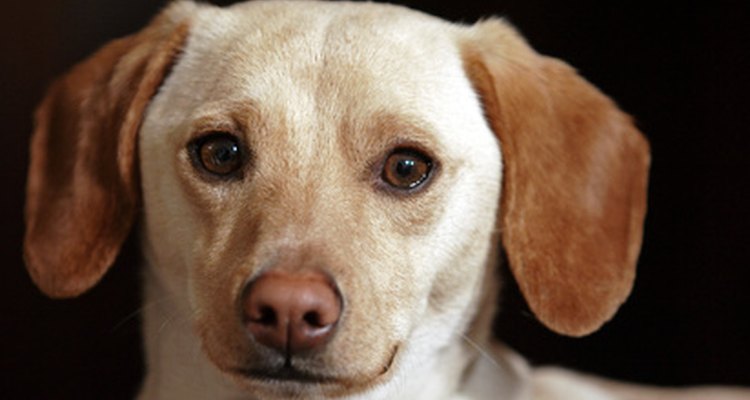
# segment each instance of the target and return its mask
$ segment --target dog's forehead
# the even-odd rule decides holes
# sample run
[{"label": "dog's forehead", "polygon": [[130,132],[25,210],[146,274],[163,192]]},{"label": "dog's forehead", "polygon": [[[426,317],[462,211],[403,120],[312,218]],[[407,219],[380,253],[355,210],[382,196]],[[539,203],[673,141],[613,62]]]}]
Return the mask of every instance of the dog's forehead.
[{"label": "dog's forehead", "polygon": [[200,13],[196,22],[195,38],[210,46],[209,50],[221,48],[235,56],[242,57],[247,67],[255,72],[282,64],[288,67],[334,67],[339,66],[367,68],[387,74],[397,71],[404,72],[405,63],[418,63],[411,68],[429,67],[436,68],[429,60],[446,59],[452,36],[450,32],[452,25],[435,17],[402,7],[383,4],[335,2],[295,2],[276,1],[272,2],[246,2],[231,8]]},{"label": "dog's forehead", "polygon": [[480,109],[464,73],[454,33],[459,28],[442,20],[403,7],[365,3],[271,2],[249,2],[225,9],[205,8],[198,13],[183,58],[174,73],[183,76],[179,80],[188,85],[170,85],[176,101],[194,103],[181,105],[181,109],[198,109],[204,104],[232,99],[247,99],[271,113],[286,112],[289,119],[297,116],[309,126],[311,117],[340,121],[346,112],[350,115],[402,114],[439,125],[455,123],[455,115],[466,115],[472,109],[475,122],[481,121]]}]

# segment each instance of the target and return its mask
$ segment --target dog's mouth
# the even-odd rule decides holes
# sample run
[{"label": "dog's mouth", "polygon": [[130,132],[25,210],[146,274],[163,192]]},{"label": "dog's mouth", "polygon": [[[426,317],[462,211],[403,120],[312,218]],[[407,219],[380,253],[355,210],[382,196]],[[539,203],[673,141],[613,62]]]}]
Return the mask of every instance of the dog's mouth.
[{"label": "dog's mouth", "polygon": [[268,382],[289,382],[319,384],[326,384],[335,383],[341,379],[331,376],[303,371],[300,370],[290,364],[287,364],[280,368],[274,369],[239,369],[235,372],[250,379]]},{"label": "dog's mouth", "polygon": [[375,384],[385,377],[392,368],[395,362],[399,347],[395,344],[386,361],[371,372],[352,375],[328,372],[296,366],[293,358],[287,358],[283,365],[275,367],[256,366],[236,368],[232,371],[235,375],[253,383],[268,386],[283,387],[289,389],[295,388],[303,390],[308,386],[339,388],[347,391],[358,390],[363,390]]}]

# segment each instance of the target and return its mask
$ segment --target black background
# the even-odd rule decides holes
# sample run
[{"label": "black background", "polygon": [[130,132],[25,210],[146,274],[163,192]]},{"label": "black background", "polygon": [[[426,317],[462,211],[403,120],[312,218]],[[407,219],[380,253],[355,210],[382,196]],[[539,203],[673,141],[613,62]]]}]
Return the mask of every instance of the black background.
[{"label": "black background", "polygon": [[[540,52],[566,59],[634,116],[651,141],[653,153],[648,219],[638,278],[633,293],[616,318],[599,332],[579,340],[553,335],[533,320],[512,284],[505,289],[503,312],[497,323],[498,334],[536,364],[556,364],[638,382],[675,385],[714,383],[750,385],[750,312],[750,242],[750,181],[748,86],[748,2],[675,2],[669,7],[650,2],[502,0],[485,2],[463,0],[454,2],[415,1],[404,4],[456,21],[472,22],[486,15],[506,15]],[[52,79],[111,39],[139,30],[164,3],[151,0],[29,0],[6,2],[0,10],[0,119],[2,123],[0,173],[3,192],[0,201],[0,259],[4,264],[0,278],[0,392],[3,398],[55,399],[132,398],[143,374],[139,329],[138,259],[132,243],[100,286],[76,300],[51,301],[40,294],[27,277],[21,257],[23,197],[32,111]]]}]

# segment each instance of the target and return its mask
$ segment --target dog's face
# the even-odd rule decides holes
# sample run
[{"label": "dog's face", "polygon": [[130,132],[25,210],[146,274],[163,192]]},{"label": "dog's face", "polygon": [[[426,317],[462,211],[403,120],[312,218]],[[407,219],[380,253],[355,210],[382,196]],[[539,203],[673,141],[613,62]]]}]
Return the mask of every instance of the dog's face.
[{"label": "dog's face", "polygon": [[[443,24],[419,15],[388,7],[352,7],[336,4],[310,4],[303,8],[250,3],[234,10],[213,11],[198,15],[184,53],[147,111],[139,138],[147,255],[164,285],[189,306],[205,350],[214,363],[228,373],[282,370],[286,355],[270,351],[249,336],[238,309],[247,282],[279,269],[293,274],[321,270],[340,291],[342,312],[334,333],[323,348],[290,358],[295,371],[332,381],[331,389],[357,391],[374,383],[407,353],[434,354],[461,333],[474,314],[470,305],[476,302],[490,244],[500,181],[499,148]],[[217,174],[211,146],[236,147],[236,160],[226,162],[233,172]],[[398,175],[398,161],[415,164],[413,172]],[[447,61],[438,64],[424,54],[432,54]],[[404,42],[403,35],[417,36]]]},{"label": "dog's face", "polygon": [[[269,394],[312,393],[335,396],[362,392],[402,378],[414,366],[432,365],[444,350],[467,334],[483,340],[492,311],[496,249],[502,238],[514,274],[530,306],[542,322],[558,332],[576,335],[590,332],[609,319],[630,290],[644,212],[648,150],[644,140],[612,103],[561,63],[536,55],[510,28],[495,20],[469,27],[456,26],[404,8],[371,4],[254,2],[223,9],[181,2],[171,7],[140,34],[107,47],[55,86],[39,111],[30,172],[26,255],[33,278],[47,293],[57,296],[76,295],[94,284],[110,264],[135,217],[136,204],[142,203],[143,247],[153,281],[184,317],[189,319],[210,361],[250,390]],[[281,309],[304,307],[306,328],[274,330]],[[314,301],[259,298],[265,285],[272,294],[298,287]]]}]

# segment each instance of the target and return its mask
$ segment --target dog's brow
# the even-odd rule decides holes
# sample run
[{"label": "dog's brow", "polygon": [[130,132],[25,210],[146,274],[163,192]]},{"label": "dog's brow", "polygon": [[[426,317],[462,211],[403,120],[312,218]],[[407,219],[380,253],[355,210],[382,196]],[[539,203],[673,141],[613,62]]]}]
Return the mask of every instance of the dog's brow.
[{"label": "dog's brow", "polygon": [[254,101],[250,100],[238,100],[234,101],[224,101],[213,103],[200,109],[191,123],[191,130],[193,134],[215,130],[224,130],[237,133],[244,133],[260,126],[263,122],[262,116]]},{"label": "dog's brow", "polygon": [[380,147],[394,147],[406,143],[410,143],[428,149],[438,150],[440,146],[436,138],[436,132],[437,128],[417,117],[397,113],[379,112],[367,119],[368,120],[342,124],[341,130],[344,138],[352,136],[365,136],[364,142],[371,142],[375,141],[374,145]]}]

